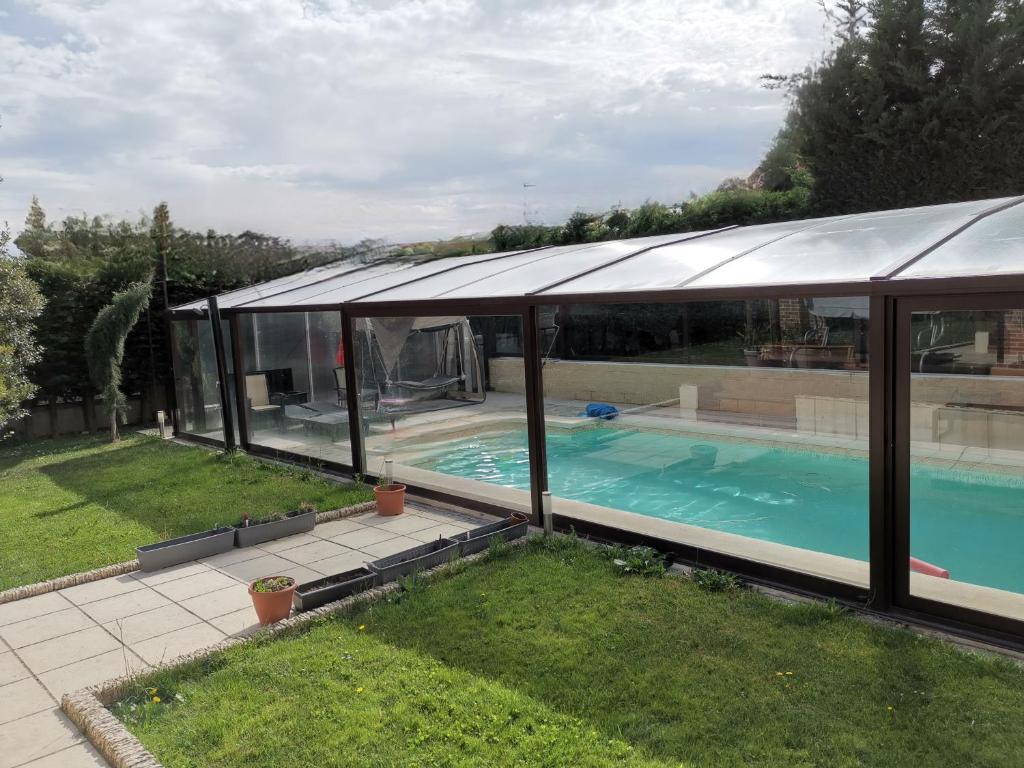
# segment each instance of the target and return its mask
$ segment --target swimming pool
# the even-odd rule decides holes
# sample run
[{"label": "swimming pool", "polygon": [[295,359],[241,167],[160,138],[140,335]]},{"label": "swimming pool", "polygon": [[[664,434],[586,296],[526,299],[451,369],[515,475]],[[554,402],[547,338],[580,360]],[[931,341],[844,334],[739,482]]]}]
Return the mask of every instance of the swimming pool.
[{"label": "swimming pool", "polygon": [[[868,560],[868,465],[867,458],[630,430],[605,426],[574,432],[549,432],[546,439],[550,490],[554,496],[864,561]],[[955,580],[1024,593],[1024,480],[1018,477],[950,470],[918,465],[912,471],[911,555],[949,570]],[[421,460],[417,465],[440,473],[522,489],[529,489],[529,465],[525,430],[447,442],[437,455]]]}]

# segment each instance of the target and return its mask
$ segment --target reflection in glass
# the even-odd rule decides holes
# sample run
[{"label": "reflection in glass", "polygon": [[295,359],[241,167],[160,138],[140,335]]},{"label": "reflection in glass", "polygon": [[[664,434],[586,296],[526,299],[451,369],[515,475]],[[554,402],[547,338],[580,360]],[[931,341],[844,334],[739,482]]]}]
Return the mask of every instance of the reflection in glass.
[{"label": "reflection in glass", "polygon": [[1024,537],[1024,516],[1019,509],[1024,487],[1024,309],[992,311],[954,311],[914,312],[911,316],[910,449],[910,594],[1017,618],[1024,618],[1024,573],[1019,546]]}]

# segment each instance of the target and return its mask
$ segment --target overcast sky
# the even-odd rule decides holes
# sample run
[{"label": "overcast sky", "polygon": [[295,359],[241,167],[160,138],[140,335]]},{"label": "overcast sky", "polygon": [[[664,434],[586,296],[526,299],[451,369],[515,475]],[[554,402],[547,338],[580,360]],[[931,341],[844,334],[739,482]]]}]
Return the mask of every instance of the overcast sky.
[{"label": "overcast sky", "polygon": [[712,188],[724,177],[750,173],[785,115],[782,96],[759,88],[759,74],[800,70],[828,44],[816,0],[550,0],[397,0],[374,2],[331,0],[0,0],[0,218],[20,230],[32,194],[37,194],[52,219],[84,211],[134,217],[165,199],[177,224],[200,230],[238,231],[249,228],[303,240],[429,239],[488,230],[498,222],[521,223],[525,213],[533,221],[555,223],[576,209],[605,210],[618,202],[631,207],[649,198],[669,203]]}]

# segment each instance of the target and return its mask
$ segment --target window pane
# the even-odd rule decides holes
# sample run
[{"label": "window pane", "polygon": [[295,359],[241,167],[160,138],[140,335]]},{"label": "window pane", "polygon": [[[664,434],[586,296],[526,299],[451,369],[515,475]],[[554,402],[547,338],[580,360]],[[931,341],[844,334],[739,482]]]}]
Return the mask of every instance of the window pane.
[{"label": "window pane", "polygon": [[1024,519],[1019,502],[1024,491],[1024,308],[998,311],[953,311],[913,313],[911,322],[910,449],[910,594],[1024,620],[1024,575],[1019,544],[1024,540]]},{"label": "window pane", "polygon": [[868,303],[866,299],[781,299],[671,304],[565,305],[548,307],[540,314],[548,477],[555,514],[659,537],[864,586],[868,580]]},{"label": "window pane", "polygon": [[395,481],[530,512],[530,476],[522,359],[522,317],[516,316],[391,317],[359,319],[355,324],[357,368],[365,464],[368,474],[381,475],[385,460],[392,459]]},{"label": "window pane", "polygon": [[340,312],[255,313],[239,316],[242,342],[251,443],[264,448],[317,460],[351,466],[351,445],[347,406],[344,394],[344,366],[347,360],[342,344]]},{"label": "window pane", "polygon": [[178,425],[179,431],[202,436],[214,440],[223,441],[222,414],[219,393],[215,350],[210,321],[205,318],[172,321],[172,349]]}]

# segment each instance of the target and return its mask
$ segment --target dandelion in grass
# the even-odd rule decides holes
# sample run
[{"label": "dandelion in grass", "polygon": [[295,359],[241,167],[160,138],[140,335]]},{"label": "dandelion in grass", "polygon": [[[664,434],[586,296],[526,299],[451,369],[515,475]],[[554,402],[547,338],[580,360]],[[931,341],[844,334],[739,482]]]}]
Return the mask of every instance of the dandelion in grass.
[{"label": "dandelion in grass", "polygon": [[359,694],[363,693],[364,689],[363,687],[357,687],[356,692],[358,694]]},{"label": "dandelion in grass", "polygon": [[366,625],[362,624],[358,626],[358,631],[364,631],[366,627],[364,626]]},{"label": "dandelion in grass", "polygon": [[155,703],[160,703],[162,699],[158,696],[153,695],[155,696],[152,697],[152,702]]}]

